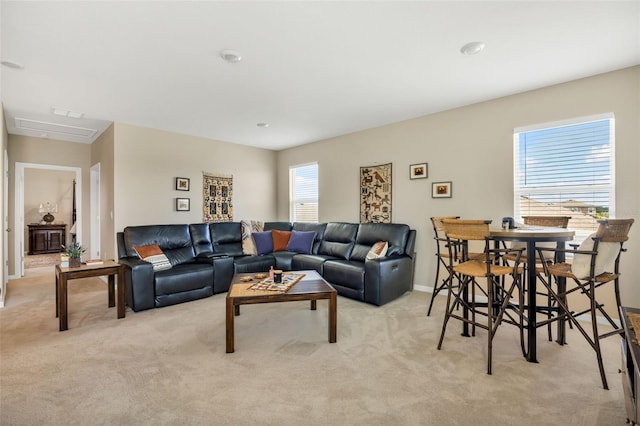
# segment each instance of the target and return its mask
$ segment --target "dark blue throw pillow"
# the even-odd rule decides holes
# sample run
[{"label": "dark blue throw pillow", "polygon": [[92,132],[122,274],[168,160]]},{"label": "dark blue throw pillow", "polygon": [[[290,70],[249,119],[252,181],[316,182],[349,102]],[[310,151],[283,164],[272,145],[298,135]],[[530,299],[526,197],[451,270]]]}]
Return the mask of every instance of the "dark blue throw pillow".
[{"label": "dark blue throw pillow", "polygon": [[315,231],[297,231],[293,230],[287,247],[287,251],[290,251],[305,254],[311,254],[311,252],[316,233]]},{"label": "dark blue throw pillow", "polygon": [[259,255],[268,254],[273,252],[273,242],[272,235],[271,231],[267,231],[263,232],[252,232],[251,236],[253,238],[256,249],[256,254]]}]

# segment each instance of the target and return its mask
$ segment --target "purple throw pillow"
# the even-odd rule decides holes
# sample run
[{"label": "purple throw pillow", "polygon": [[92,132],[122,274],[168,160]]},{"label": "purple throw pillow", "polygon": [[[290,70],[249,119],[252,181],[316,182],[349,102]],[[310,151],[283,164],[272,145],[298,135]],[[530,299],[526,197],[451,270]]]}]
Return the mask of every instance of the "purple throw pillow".
[{"label": "purple throw pillow", "polygon": [[272,235],[271,231],[267,231],[263,232],[252,232],[251,236],[253,238],[256,249],[256,254],[259,255],[268,254],[273,252],[273,242]]},{"label": "purple throw pillow", "polygon": [[290,251],[305,254],[310,254],[311,252],[316,233],[315,231],[295,231],[295,230],[291,232],[291,236],[289,242],[287,246],[287,251]]}]

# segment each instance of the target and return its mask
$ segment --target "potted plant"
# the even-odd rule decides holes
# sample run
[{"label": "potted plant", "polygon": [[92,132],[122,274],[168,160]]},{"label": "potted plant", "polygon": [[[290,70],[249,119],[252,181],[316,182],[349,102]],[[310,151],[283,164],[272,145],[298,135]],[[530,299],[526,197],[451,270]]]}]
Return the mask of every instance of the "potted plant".
[{"label": "potted plant", "polygon": [[69,267],[79,267],[81,264],[81,255],[86,251],[78,242],[74,242],[70,245],[64,246],[63,244],[62,247],[69,258]]}]

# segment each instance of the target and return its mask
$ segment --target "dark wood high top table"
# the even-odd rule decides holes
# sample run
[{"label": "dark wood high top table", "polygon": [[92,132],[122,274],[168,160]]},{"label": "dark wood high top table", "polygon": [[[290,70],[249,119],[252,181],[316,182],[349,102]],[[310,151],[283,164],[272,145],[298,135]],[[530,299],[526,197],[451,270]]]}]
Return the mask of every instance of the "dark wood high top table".
[{"label": "dark wood high top table", "polygon": [[261,280],[255,279],[249,282],[240,281],[242,277],[254,277],[256,273],[249,273],[235,274],[226,298],[226,353],[234,353],[234,317],[240,314],[240,305],[278,302],[301,301],[309,300],[311,304],[311,310],[316,310],[317,300],[328,299],[328,337],[329,343],[335,343],[337,339],[337,291],[315,271],[294,271],[306,275],[286,292],[262,290],[251,290],[247,288]]},{"label": "dark wood high top table", "polygon": [[59,317],[59,331],[63,331],[68,329],[68,314],[67,297],[68,281],[74,279],[104,276],[108,276],[108,306],[113,308],[116,304],[115,289],[115,277],[117,274],[117,318],[125,318],[125,297],[124,266],[110,260],[101,264],[91,265],[84,264],[79,267],[61,267],[58,263],[55,267],[56,295],[56,316]]},{"label": "dark wood high top table", "polygon": [[[575,232],[571,230],[563,228],[528,226],[523,226],[518,228],[508,229],[490,229],[490,236],[499,241],[519,241],[526,242],[527,248],[527,273],[526,277],[527,281],[527,314],[528,318],[527,327],[527,360],[530,362],[537,362],[536,346],[537,342],[536,335],[537,326],[536,321],[536,314],[537,310],[536,301],[536,285],[537,281],[536,266],[536,243],[541,242],[556,242],[558,248],[564,248],[565,242],[573,239]],[[560,344],[565,344],[565,325],[563,320],[559,320],[557,326],[558,333],[557,342]],[[560,251],[557,256],[558,261],[564,261],[564,254]],[[558,285],[565,285],[561,281]]]}]

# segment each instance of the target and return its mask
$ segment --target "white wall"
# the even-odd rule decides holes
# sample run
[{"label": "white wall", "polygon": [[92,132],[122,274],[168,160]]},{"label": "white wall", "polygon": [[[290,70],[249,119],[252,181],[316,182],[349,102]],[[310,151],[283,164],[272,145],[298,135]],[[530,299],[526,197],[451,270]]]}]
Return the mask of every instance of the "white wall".
[{"label": "white wall", "polygon": [[[634,261],[640,251],[640,194],[638,190],[640,154],[640,66],[622,70],[460,108],[281,151],[278,157],[278,215],[281,220],[288,218],[288,166],[316,161],[319,165],[320,203],[320,222],[338,220],[358,222],[359,218],[359,167],[393,162],[393,222],[408,224],[417,231],[417,259],[415,285],[432,287],[435,268],[433,233],[429,220],[431,216],[456,215],[467,218],[492,219],[497,225],[502,217],[513,215],[513,129],[522,126],[611,112],[616,115],[616,217],[632,217],[636,219],[628,246],[629,250],[622,262],[623,279],[622,284],[623,303],[640,307],[640,287],[634,283],[640,274],[640,265]],[[453,199],[431,199],[431,184],[438,181],[453,181]],[[423,162],[429,163],[429,179],[409,180],[409,165]]]},{"label": "white wall", "polygon": [[[274,220],[276,203],[275,177],[276,173],[276,153],[273,151],[118,123],[114,124],[114,215],[116,233],[126,226],[148,224],[194,223],[203,222],[203,172],[233,174],[233,221],[245,219]],[[175,211],[175,197],[190,198],[190,212]],[[190,192],[175,190],[175,177],[185,177],[190,179]]]}]

